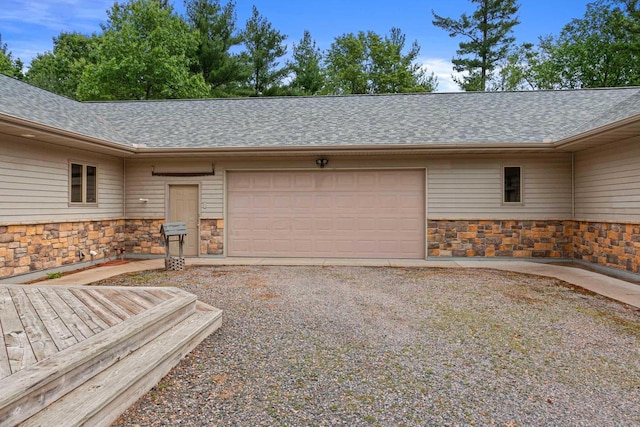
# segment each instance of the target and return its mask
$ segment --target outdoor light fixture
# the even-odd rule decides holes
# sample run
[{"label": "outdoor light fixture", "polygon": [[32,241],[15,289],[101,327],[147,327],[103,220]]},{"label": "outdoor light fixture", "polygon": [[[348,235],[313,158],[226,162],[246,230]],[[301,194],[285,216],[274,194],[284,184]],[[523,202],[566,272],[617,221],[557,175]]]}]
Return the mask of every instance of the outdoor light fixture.
[{"label": "outdoor light fixture", "polygon": [[316,158],[316,163],[320,168],[324,168],[328,163],[328,159],[324,158],[318,158],[317,160]]}]

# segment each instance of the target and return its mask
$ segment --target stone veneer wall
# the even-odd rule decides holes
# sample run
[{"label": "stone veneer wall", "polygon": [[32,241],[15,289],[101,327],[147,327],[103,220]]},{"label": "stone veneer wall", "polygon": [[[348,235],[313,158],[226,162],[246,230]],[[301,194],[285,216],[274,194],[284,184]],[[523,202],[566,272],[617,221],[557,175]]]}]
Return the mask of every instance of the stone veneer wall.
[{"label": "stone veneer wall", "polygon": [[429,220],[427,233],[428,257],[498,257],[521,258],[573,258],[573,241],[575,222],[571,221],[559,221],[533,220],[529,221],[475,220],[459,220],[455,221],[439,220]]},{"label": "stone veneer wall", "polygon": [[93,259],[99,259],[107,257],[101,249],[109,249],[109,255],[113,255],[122,247],[125,240],[125,220],[106,220],[102,221],[68,222],[62,223],[27,225],[14,225],[0,226],[0,278],[63,266],[81,261],[80,251],[84,251],[85,256],[84,260],[91,260],[89,252],[93,250],[99,253]]},{"label": "stone veneer wall", "polygon": [[[165,255],[165,250],[164,241],[160,232],[161,225],[164,223],[164,219],[131,219],[126,221],[126,235],[125,246],[127,254],[144,255]],[[223,254],[224,228],[224,221],[221,219],[201,219],[200,224],[200,255],[218,255]]]},{"label": "stone veneer wall", "polygon": [[[120,249],[124,249],[125,254],[142,255],[165,255],[165,250],[160,228],[164,220],[160,219],[138,219],[93,221],[27,225],[12,225],[0,226],[0,278],[7,277],[55,268],[92,259],[88,252],[93,250],[99,253],[93,259],[97,260],[116,255]],[[223,219],[202,219],[201,223],[200,236],[200,250],[203,255],[223,254],[224,224]],[[84,251],[86,258],[80,259],[80,251]],[[106,254],[101,249],[108,249],[110,253]]]},{"label": "stone veneer wall", "polygon": [[127,254],[146,255],[165,255],[165,247],[163,238],[160,229],[165,220],[161,219],[130,219],[126,221],[125,234],[126,232],[125,248]]},{"label": "stone veneer wall", "polygon": [[[547,221],[541,220],[521,221],[473,220],[429,220],[427,239],[429,257],[482,257],[574,259],[640,274],[640,224],[629,224],[585,221]],[[106,256],[100,249],[108,248],[112,257],[118,249],[124,248],[127,254],[152,255],[164,255],[164,244],[160,233],[161,219],[132,219],[25,225],[10,225],[0,226],[0,278],[60,267],[81,261],[79,254],[81,250],[85,252],[85,261],[90,260],[89,251],[93,250],[99,253],[94,259],[101,259]],[[220,219],[202,219],[200,231],[200,254],[205,255],[223,255],[223,241],[224,221]]]},{"label": "stone veneer wall", "polygon": [[580,221],[574,235],[574,258],[580,260],[605,266],[624,270],[634,273],[640,273],[640,224],[607,223],[603,222]]},{"label": "stone veneer wall", "polygon": [[224,229],[224,219],[201,219],[200,226],[200,255],[223,255]]}]

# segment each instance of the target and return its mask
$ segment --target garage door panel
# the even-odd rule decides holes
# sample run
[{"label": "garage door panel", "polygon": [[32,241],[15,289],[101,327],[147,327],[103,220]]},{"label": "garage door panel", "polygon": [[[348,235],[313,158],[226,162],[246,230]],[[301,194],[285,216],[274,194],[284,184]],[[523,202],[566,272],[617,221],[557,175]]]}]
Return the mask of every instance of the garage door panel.
[{"label": "garage door panel", "polygon": [[229,256],[335,257],[388,258],[424,258],[425,244],[424,191],[424,170],[382,171],[321,171],[272,172],[228,172],[228,202],[227,223]]},{"label": "garage door panel", "polygon": [[303,231],[308,232],[314,230],[314,221],[310,218],[293,218],[291,221],[292,227],[291,225],[291,230],[295,232]]},{"label": "garage door panel", "polygon": [[331,218],[317,218],[315,221],[315,230],[318,231],[333,231],[334,226],[333,223],[333,219]]},{"label": "garage door panel", "polygon": [[357,182],[356,175],[352,174],[339,174],[335,176],[335,183],[337,188],[333,188],[332,190],[338,189],[342,191],[352,191],[356,189]]},{"label": "garage door panel", "polygon": [[229,191],[235,191],[235,192],[244,190],[251,189],[251,181],[252,177],[249,175],[236,175],[233,182],[229,182],[227,187]]},{"label": "garage door panel", "polygon": [[335,222],[337,232],[338,231],[352,232],[355,230],[357,230],[356,226],[357,220],[354,218],[337,218]]},{"label": "garage door panel", "polygon": [[359,208],[366,209],[375,209],[380,206],[379,199],[375,194],[365,194],[357,196],[353,204]]},{"label": "garage door panel", "polygon": [[[377,228],[376,227],[376,222],[375,218],[359,218],[356,223],[358,232],[375,232]],[[359,233],[360,236],[363,233]]]}]

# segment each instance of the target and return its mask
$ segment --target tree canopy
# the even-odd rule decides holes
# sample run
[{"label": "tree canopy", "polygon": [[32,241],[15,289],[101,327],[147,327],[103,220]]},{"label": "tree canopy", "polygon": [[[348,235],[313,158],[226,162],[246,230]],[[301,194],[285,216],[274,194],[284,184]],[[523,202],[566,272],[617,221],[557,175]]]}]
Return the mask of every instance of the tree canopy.
[{"label": "tree canopy", "polygon": [[392,28],[389,35],[383,37],[372,31],[346,34],[335,39],[326,55],[327,73],[332,93],[343,94],[391,93],[434,91],[437,84],[434,75],[427,76],[423,68],[415,62],[420,50],[419,45],[415,41],[409,50],[405,49],[406,37],[399,28]]},{"label": "tree canopy", "polygon": [[548,52],[549,58],[556,73],[556,85],[565,88],[598,87],[620,86],[640,84],[640,51],[634,51],[633,47],[640,41],[640,34],[633,34],[627,25],[629,18],[622,9],[615,7],[604,1],[599,1],[588,5],[583,18],[573,20],[565,26],[558,37],[543,40],[540,47]]},{"label": "tree canopy", "polygon": [[566,89],[640,85],[640,31],[636,31],[637,19],[633,14],[637,9],[636,2],[627,1],[628,8],[619,6],[609,1],[601,0],[588,5],[582,18],[575,19],[565,25],[558,36],[541,36],[537,45],[530,44],[524,45],[513,51],[500,70],[502,90],[524,89]]},{"label": "tree canopy", "polygon": [[239,85],[247,80],[246,68],[244,68],[239,55],[231,53],[231,49],[242,44],[242,38],[236,27],[235,3],[230,1],[224,6],[217,0],[186,0],[187,16],[189,23],[197,34],[198,44],[196,55],[197,60],[192,66],[192,70],[197,73],[202,73],[203,78],[210,88],[212,96],[225,96],[232,95]]},{"label": "tree canopy", "polygon": [[8,48],[7,44],[2,42],[2,37],[0,33],[0,73],[10,76],[18,78],[22,78],[23,76],[22,72],[23,66],[23,62],[19,59],[14,59],[11,52]]},{"label": "tree canopy", "polygon": [[77,90],[85,67],[94,59],[94,53],[98,40],[96,36],[91,37],[77,33],[62,33],[53,39],[53,51],[38,55],[32,60],[31,65],[26,75],[26,80],[35,85],[48,90],[68,97],[75,98],[77,94]]},{"label": "tree canopy", "polygon": [[194,59],[198,44],[196,35],[181,17],[173,13],[170,7],[158,0],[130,0],[124,4],[115,3],[108,13],[108,19],[95,52],[96,62],[88,64],[83,72],[77,93],[79,99],[87,100],[144,99],[153,99],[203,97],[210,93],[202,75],[189,72]]},{"label": "tree canopy", "polygon": [[[23,76],[23,65],[0,39],[0,72],[20,78],[50,91],[83,100],[115,100],[279,95],[366,94],[434,91],[438,80],[421,63],[421,48],[416,41],[409,43],[405,34],[396,26],[386,34],[360,30],[335,37],[329,48],[323,52],[307,30],[299,41],[287,46],[287,37],[253,6],[250,18],[240,27],[237,22],[236,0],[185,0],[185,16],[174,13],[172,0],[128,0],[113,4],[100,31],[90,35],[62,32],[54,38],[52,51],[36,55]],[[432,11],[434,25],[447,31],[450,37],[461,37],[452,68],[463,75],[455,80],[463,90],[527,90],[640,85],[640,0],[597,0],[587,6],[584,16],[567,23],[558,34],[541,36],[537,43],[516,43],[512,30],[519,24],[517,0],[468,0],[476,9],[455,19],[441,16]]]},{"label": "tree canopy", "polygon": [[267,90],[275,88],[288,73],[287,67],[280,65],[280,59],[287,53],[287,47],[284,43],[287,36],[276,30],[266,18],[260,14],[257,8],[253,6],[251,19],[247,20],[245,29],[242,35],[246,49],[244,57],[250,70],[249,84],[254,95],[263,95]]},{"label": "tree canopy", "polygon": [[311,37],[310,31],[304,31],[303,39],[298,44],[293,46],[293,60],[289,65],[292,75],[291,88],[297,93],[304,95],[317,95],[325,86],[325,73],[322,67],[322,52],[317,46],[315,41]]},{"label": "tree canopy", "polygon": [[466,40],[459,43],[459,48],[456,52],[458,56],[453,58],[454,70],[458,72],[465,72],[464,77],[455,80],[461,88],[467,91],[485,91],[495,69],[506,58],[515,40],[512,34],[513,27],[520,23],[516,15],[520,6],[513,0],[469,0],[473,3],[477,3],[477,9],[470,15],[463,13],[458,20],[441,16],[432,11],[434,25],[447,31],[450,37],[462,36]]}]

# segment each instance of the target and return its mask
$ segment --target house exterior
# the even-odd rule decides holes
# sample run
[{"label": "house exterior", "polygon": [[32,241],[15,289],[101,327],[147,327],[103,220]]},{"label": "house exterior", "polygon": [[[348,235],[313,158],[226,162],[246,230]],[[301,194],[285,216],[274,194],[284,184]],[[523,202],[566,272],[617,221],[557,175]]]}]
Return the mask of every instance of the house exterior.
[{"label": "house exterior", "polygon": [[128,257],[164,256],[160,227],[164,221],[186,221],[189,232],[185,249],[186,256],[388,258],[443,259],[462,257],[575,260],[629,274],[640,274],[640,88],[561,91],[379,95],[369,96],[266,98],[79,103],[0,74],[0,279],[97,262],[121,253]]}]

